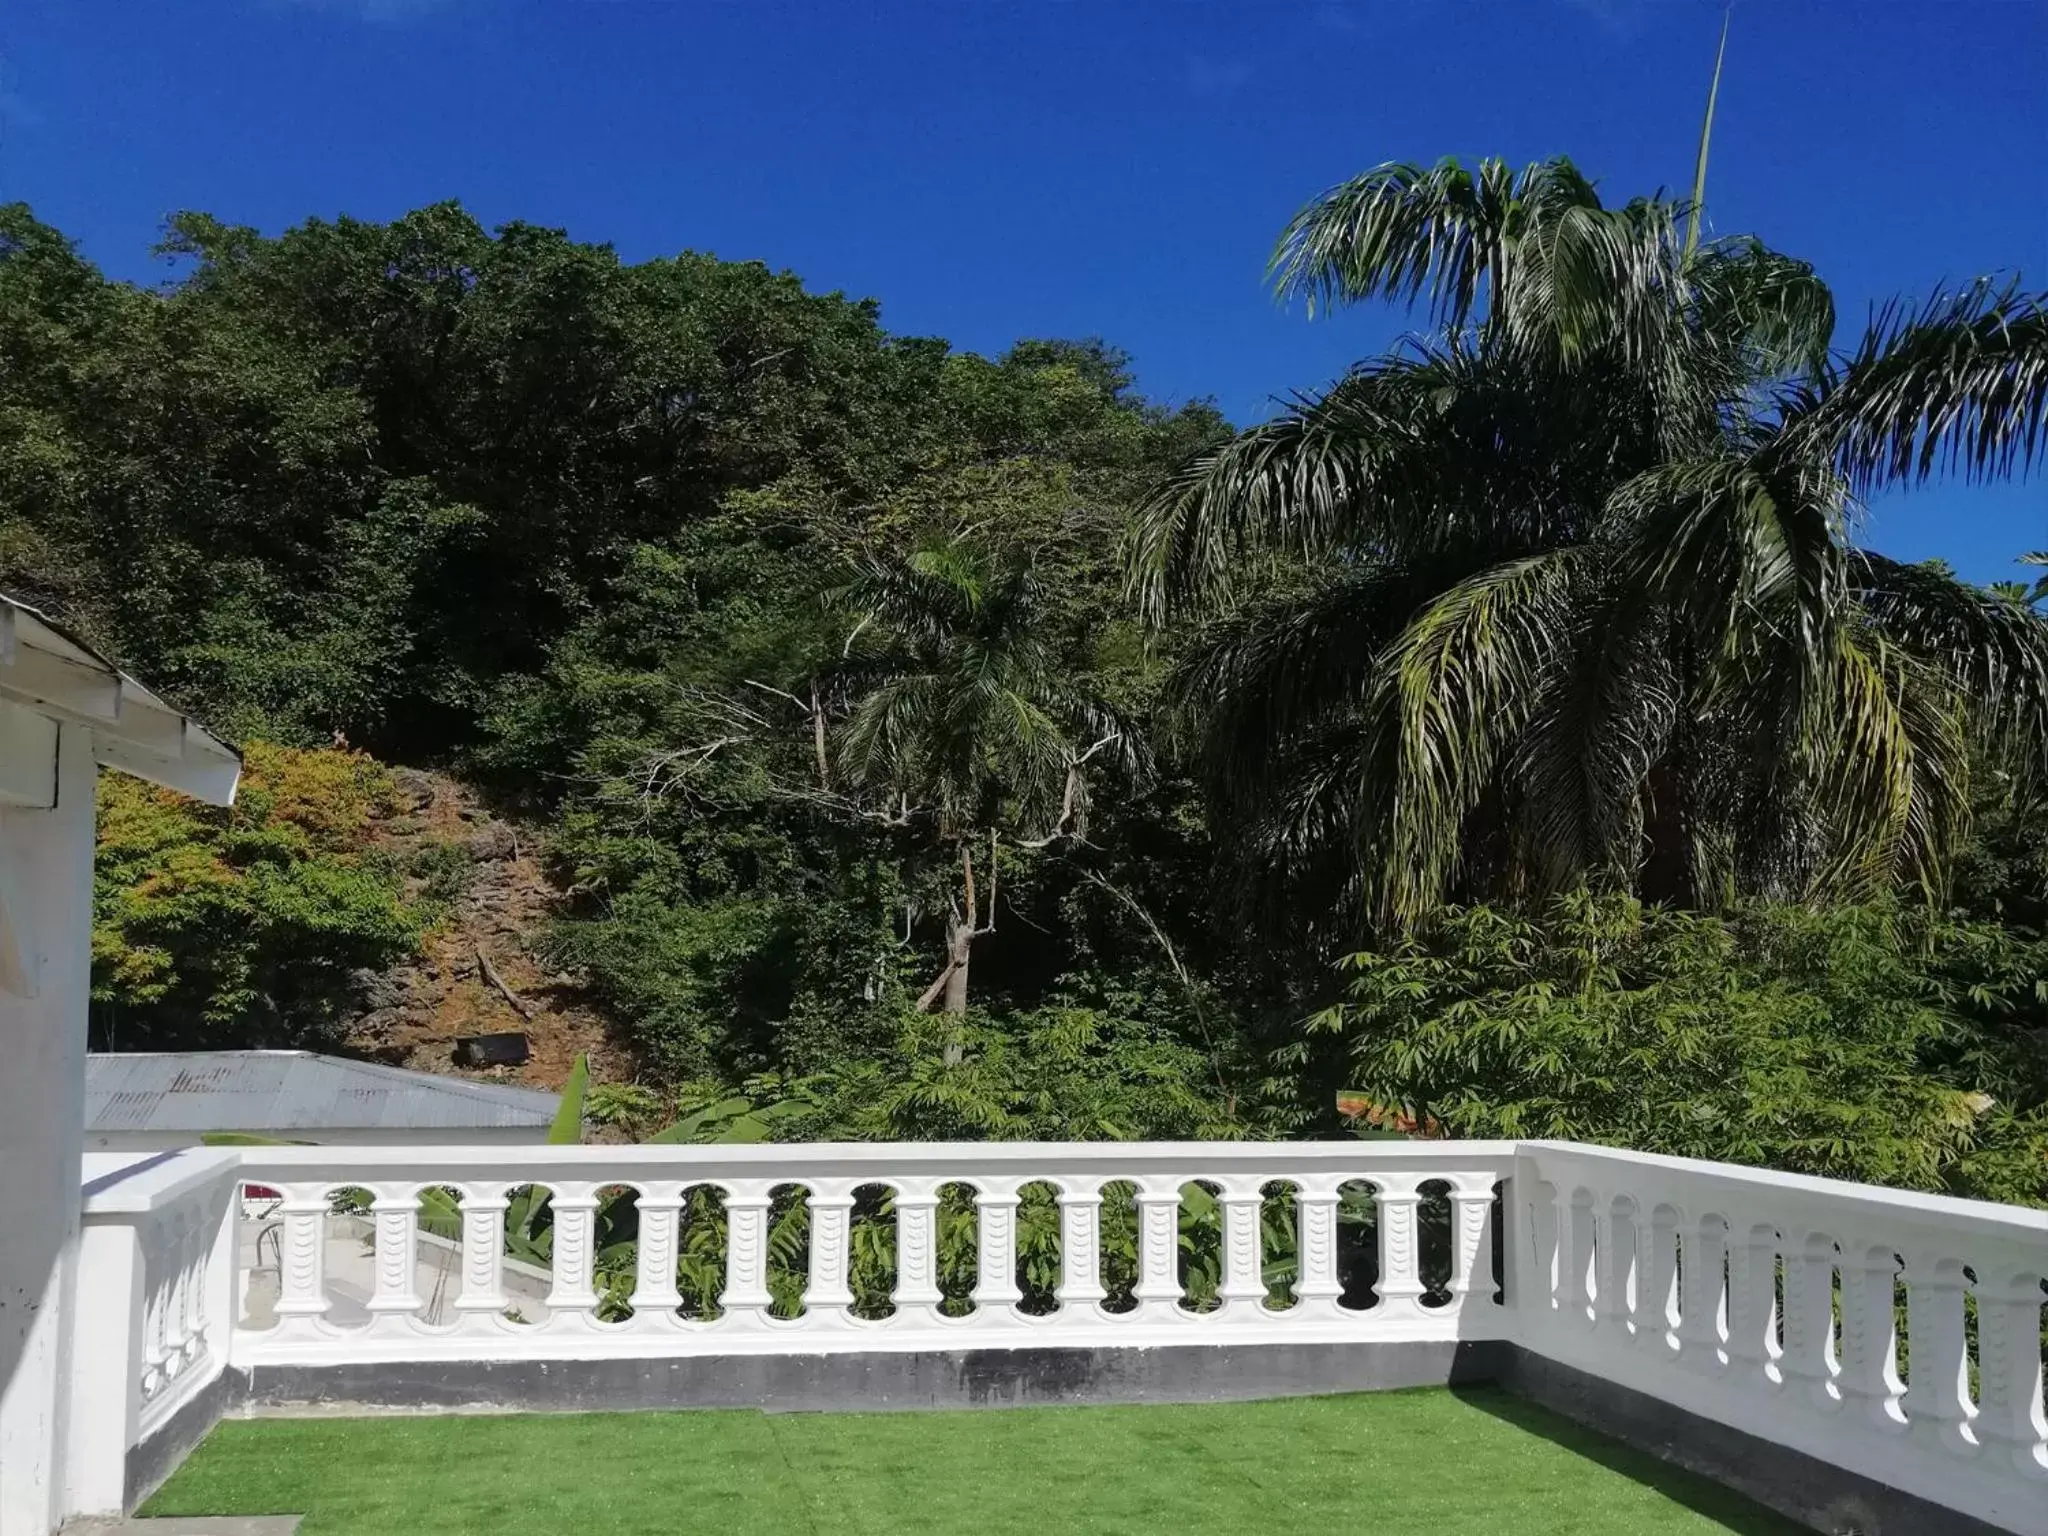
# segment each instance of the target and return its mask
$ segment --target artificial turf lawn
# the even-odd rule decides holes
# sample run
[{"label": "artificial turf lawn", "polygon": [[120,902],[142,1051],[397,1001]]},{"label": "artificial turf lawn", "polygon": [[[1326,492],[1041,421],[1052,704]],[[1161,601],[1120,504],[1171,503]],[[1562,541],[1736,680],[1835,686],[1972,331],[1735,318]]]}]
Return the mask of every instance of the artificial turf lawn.
[{"label": "artificial turf lawn", "polygon": [[1717,1487],[1495,1391],[1430,1390],[1222,1405],[1020,1409],[943,1413],[765,1415],[756,1411],[248,1420],[222,1423],[142,1511],[146,1515],[306,1514],[301,1536],[647,1536],[916,1533],[1246,1536],[1285,1530],[1424,1532],[1437,1536],[1631,1536],[1728,1531],[1751,1536],[1788,1536],[1800,1529]]}]

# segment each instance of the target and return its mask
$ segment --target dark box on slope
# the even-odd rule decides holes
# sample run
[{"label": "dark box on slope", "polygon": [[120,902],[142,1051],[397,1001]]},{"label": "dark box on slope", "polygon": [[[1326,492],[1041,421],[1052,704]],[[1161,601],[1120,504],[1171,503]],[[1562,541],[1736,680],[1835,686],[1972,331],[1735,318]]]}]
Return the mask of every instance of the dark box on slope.
[{"label": "dark box on slope", "polygon": [[457,1065],[471,1067],[523,1065],[531,1057],[527,1034],[516,1032],[503,1032],[467,1037],[457,1042],[454,1048],[454,1060]]}]

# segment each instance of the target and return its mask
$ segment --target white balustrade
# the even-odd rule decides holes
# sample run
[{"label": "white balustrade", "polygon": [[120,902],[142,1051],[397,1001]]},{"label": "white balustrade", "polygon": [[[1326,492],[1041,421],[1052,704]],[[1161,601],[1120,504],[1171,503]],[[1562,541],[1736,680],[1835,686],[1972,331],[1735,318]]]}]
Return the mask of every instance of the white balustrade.
[{"label": "white balustrade", "polygon": [[[1522,1348],[2012,1531],[2048,1534],[2048,1424],[2042,1406],[2042,1309],[2048,1298],[2048,1212],[1568,1144],[1523,1143],[1514,1162],[1516,1241],[1528,1247],[1507,1266],[1526,1288],[1508,1299]],[[1902,1281],[1906,1300],[1903,1339],[1896,1320],[1895,1288]],[[1974,1308],[1977,1346],[1971,1360],[1969,1320]]]},{"label": "white balustrade", "polygon": [[234,1318],[236,1159],[232,1153],[202,1151],[110,1167],[121,1160],[89,1157],[76,1271],[65,1322],[71,1374],[64,1403],[64,1509],[75,1512],[119,1510],[122,1506],[127,1452],[157,1432],[212,1384],[227,1364]]},{"label": "white balustrade", "polygon": [[[1512,1325],[1493,1268],[1495,1190],[1512,1169],[1511,1143],[1025,1144],[712,1147],[242,1148],[240,1178],[278,1190],[282,1265],[274,1322],[237,1333],[236,1363],[309,1365],[353,1361],[628,1357],[859,1348],[891,1350],[1042,1344],[1483,1339],[1507,1337]],[[713,1317],[688,1315],[677,1272],[692,1190],[712,1190],[724,1207],[723,1276]],[[527,1298],[509,1296],[504,1227],[508,1191],[546,1190],[552,1269]],[[1027,1199],[1057,1203],[1058,1282],[1050,1295],[1028,1297],[1018,1281],[1020,1214]],[[1291,1186],[1300,1253],[1290,1295],[1268,1298],[1262,1192],[1273,1183]],[[1194,1183],[1216,1191],[1214,1295],[1190,1298],[1183,1276],[1183,1222]],[[857,1316],[855,1245],[866,1222],[893,1228],[895,1273],[884,1316]],[[1136,1225],[1125,1299],[1114,1298],[1103,1271],[1104,1191],[1121,1191]],[[775,1285],[801,1289],[800,1308],[777,1307],[772,1253],[799,1190],[803,1195],[807,1270]],[[370,1189],[361,1280],[329,1272],[358,1262],[337,1242],[337,1194]],[[421,1257],[435,1241],[454,1248],[460,1288],[444,1305],[424,1305]],[[460,1196],[460,1243],[423,1232],[419,1203],[428,1190]],[[1369,1186],[1376,1237],[1346,1225],[1345,1185]],[[1378,1257],[1378,1282],[1347,1295],[1339,1253]],[[973,1222],[973,1242],[960,1257],[941,1253],[941,1223]],[[972,1262],[969,1294],[946,1301],[940,1263]],[[600,1222],[620,1220],[632,1252],[598,1252]],[[1442,1217],[1424,1220],[1425,1189],[1446,1190]],[[1425,1249],[1434,1255],[1437,1295],[1425,1287]],[[1044,1242],[1055,1210],[1046,1202],[1038,1232]]]},{"label": "white balustrade", "polygon": [[[2042,1400],[2042,1320],[2048,1289],[2048,1213],[1568,1144],[1415,1141],[1281,1144],[1005,1144],[365,1148],[268,1147],[182,1153],[89,1190],[70,1336],[79,1374],[67,1411],[73,1508],[114,1508],[122,1459],[223,1370],[406,1362],[628,1359],[778,1353],[1497,1340],[2028,1536],[2048,1536],[2048,1424]],[[233,1288],[245,1187],[261,1187],[265,1304],[242,1307]],[[1284,1203],[1293,1232],[1291,1280],[1269,1290],[1269,1214]]]}]

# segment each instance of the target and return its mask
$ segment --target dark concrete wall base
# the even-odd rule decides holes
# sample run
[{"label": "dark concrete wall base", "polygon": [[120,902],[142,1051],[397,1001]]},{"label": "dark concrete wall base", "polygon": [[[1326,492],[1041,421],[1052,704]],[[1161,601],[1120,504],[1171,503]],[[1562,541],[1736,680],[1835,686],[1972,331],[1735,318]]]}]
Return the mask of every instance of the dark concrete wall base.
[{"label": "dark concrete wall base", "polygon": [[222,1416],[244,1397],[244,1384],[239,1374],[225,1371],[187,1402],[149,1437],[128,1451],[124,1469],[124,1507],[131,1512],[161,1485]]},{"label": "dark concrete wall base", "polygon": [[1205,1402],[1363,1391],[1492,1380],[1501,1370],[1506,1346],[1487,1343],[1420,1342],[1322,1345],[1185,1346],[1144,1349],[1017,1348],[905,1353],[713,1356],[681,1359],[258,1367],[247,1378],[240,1399],[257,1411],[320,1407],[558,1411],[753,1407],[773,1412],[922,1410],[1039,1404]]},{"label": "dark concrete wall base", "polygon": [[1498,1384],[1513,1393],[1631,1447],[1706,1476],[1828,1536],[2002,1536],[1998,1528],[1785,1447],[1518,1348],[1507,1351]]}]

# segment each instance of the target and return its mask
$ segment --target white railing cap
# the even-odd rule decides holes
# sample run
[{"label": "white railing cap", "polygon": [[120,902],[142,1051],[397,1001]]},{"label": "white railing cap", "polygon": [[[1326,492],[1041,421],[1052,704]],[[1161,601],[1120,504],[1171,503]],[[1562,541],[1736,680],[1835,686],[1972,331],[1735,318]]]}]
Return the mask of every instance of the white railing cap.
[{"label": "white railing cap", "polygon": [[1885,1217],[1952,1227],[1959,1225],[1995,1229],[1999,1236],[2048,1239],[2048,1210],[1907,1190],[1838,1179],[1572,1142],[1536,1140],[1519,1144],[1522,1154],[1533,1157],[1554,1156],[1638,1172],[1652,1171],[1743,1188],[1755,1195],[1849,1201]]},{"label": "white railing cap", "polygon": [[473,1172],[534,1176],[544,1172],[627,1179],[636,1171],[658,1177],[722,1174],[739,1177],[886,1175],[970,1177],[977,1172],[1011,1177],[1066,1174],[1177,1173],[1196,1179],[1208,1172],[1286,1174],[1386,1168],[1390,1171],[1508,1169],[1517,1145],[1506,1141],[1340,1141],[1309,1142],[839,1142],[724,1145],[618,1145],[322,1146],[238,1148],[243,1168],[282,1178],[395,1175],[434,1178]]},{"label": "white railing cap", "polygon": [[161,1208],[205,1186],[232,1175],[241,1165],[236,1149],[198,1147],[163,1152],[136,1160],[90,1155],[84,1164],[83,1211],[86,1216],[143,1214]]}]

